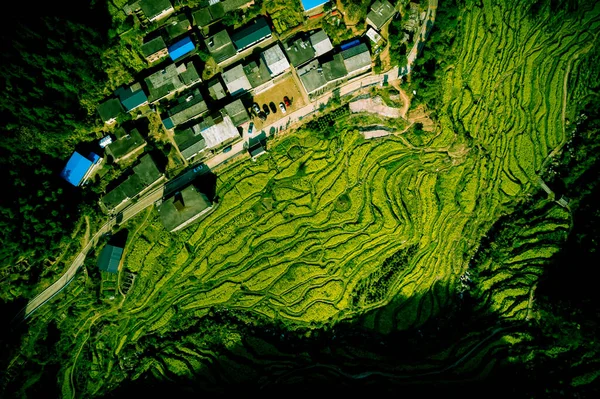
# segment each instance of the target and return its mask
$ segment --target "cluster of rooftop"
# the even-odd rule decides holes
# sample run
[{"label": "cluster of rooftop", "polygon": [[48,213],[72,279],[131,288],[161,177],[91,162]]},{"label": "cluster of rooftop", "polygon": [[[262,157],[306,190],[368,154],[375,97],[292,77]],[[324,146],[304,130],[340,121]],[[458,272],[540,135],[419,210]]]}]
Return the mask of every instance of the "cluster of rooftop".
[{"label": "cluster of rooftop", "polygon": [[371,69],[371,57],[367,45],[356,40],[346,45],[341,46],[340,51],[315,59],[296,70],[307,93],[311,96],[316,95],[328,89],[334,88],[345,81],[368,71]]},{"label": "cluster of rooftop", "polygon": [[109,211],[113,211],[128,200],[132,199],[146,191],[157,182],[164,177],[148,153],[140,158],[139,163],[133,167],[133,173],[126,178],[123,182],[102,197],[101,202]]},{"label": "cluster of rooftop", "polygon": [[205,40],[206,47],[217,63],[221,63],[231,58],[237,54],[271,37],[272,32],[265,18],[260,16],[252,22],[237,30],[230,36],[227,30],[222,30],[211,36]]}]

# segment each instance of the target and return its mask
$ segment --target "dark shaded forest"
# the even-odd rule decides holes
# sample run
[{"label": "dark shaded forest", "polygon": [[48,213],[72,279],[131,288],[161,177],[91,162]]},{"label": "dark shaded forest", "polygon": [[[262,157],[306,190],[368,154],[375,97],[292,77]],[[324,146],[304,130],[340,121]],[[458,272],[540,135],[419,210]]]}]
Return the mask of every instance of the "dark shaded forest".
[{"label": "dark shaded forest", "polygon": [[34,2],[27,11],[14,14],[3,23],[1,29],[1,41],[9,45],[1,52],[3,98],[0,102],[0,180],[6,184],[0,197],[0,267],[3,277],[3,284],[11,284],[11,289],[2,290],[2,299],[11,300],[19,296],[28,296],[28,286],[36,282],[53,250],[69,241],[70,234],[82,211],[94,201],[80,190],[70,186],[58,176],[77,144],[95,139],[89,134],[97,119],[82,103],[101,98],[106,79],[100,60],[102,52],[110,44],[107,36],[110,25],[110,17],[103,2],[73,0],[62,2]]}]

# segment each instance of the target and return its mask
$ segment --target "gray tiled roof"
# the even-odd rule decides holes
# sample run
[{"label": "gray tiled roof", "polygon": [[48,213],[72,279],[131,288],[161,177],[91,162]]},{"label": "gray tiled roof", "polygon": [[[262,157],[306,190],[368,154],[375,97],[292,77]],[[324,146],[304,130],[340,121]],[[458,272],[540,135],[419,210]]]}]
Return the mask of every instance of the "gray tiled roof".
[{"label": "gray tiled roof", "polygon": [[238,126],[250,120],[248,113],[241,100],[238,99],[231,103],[227,104],[224,108],[227,113],[230,117],[234,125]]}]

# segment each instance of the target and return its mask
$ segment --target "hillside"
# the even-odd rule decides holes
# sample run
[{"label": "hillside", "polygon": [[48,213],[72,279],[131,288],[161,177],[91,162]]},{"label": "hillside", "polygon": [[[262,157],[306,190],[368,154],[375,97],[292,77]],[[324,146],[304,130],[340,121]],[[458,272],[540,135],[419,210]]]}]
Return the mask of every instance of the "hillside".
[{"label": "hillside", "polygon": [[[571,234],[588,234],[573,223],[597,215],[591,197],[597,194],[596,180],[585,175],[598,166],[594,153],[598,124],[589,104],[598,105],[600,5],[592,2],[508,1],[441,1],[435,27],[406,89],[417,92],[412,102],[426,107],[435,121],[435,131],[414,130],[366,141],[360,131],[372,125],[398,132],[405,130],[408,122],[347,112],[345,105],[272,144],[266,157],[233,165],[215,174],[218,208],[198,224],[173,235],[164,230],[154,208],[124,226],[129,232],[124,269],[136,275],[132,289],[114,302],[98,300],[102,288],[91,256],[84,271],[57,299],[34,314],[20,353],[9,368],[8,392],[36,392],[42,386],[54,386],[63,397],[125,396],[130,393],[180,392],[183,397],[193,390],[232,391],[242,389],[276,392],[293,389],[317,392],[325,385],[341,384],[341,392],[384,392],[401,384],[406,391],[459,393],[462,386],[498,395],[502,392],[520,396],[552,394],[590,395],[600,368],[593,362],[563,368],[558,380],[548,373],[558,362],[597,357],[600,349],[591,341],[597,328],[592,315],[578,338],[561,336],[560,323],[579,331],[563,312],[572,297],[557,299],[554,286],[567,262],[560,248],[575,248]],[[574,164],[562,149],[575,149],[581,162]],[[556,203],[563,193],[573,201],[567,208]],[[540,178],[557,191],[549,196],[540,186]],[[590,250],[594,244],[584,242],[579,249]],[[538,285],[544,285],[544,297],[538,297]]]}]

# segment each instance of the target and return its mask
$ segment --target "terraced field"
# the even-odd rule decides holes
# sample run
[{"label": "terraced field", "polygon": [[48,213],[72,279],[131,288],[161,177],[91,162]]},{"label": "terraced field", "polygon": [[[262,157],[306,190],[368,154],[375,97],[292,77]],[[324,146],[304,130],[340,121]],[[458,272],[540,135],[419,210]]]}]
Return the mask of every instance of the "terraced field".
[{"label": "terraced field", "polygon": [[[570,92],[586,93],[586,83],[572,77],[596,41],[600,25],[600,6],[583,1],[576,13],[540,13],[534,17],[519,2],[481,2],[462,11],[455,47],[456,63],[446,70],[438,130],[417,135],[412,132],[367,141],[355,127],[373,122],[361,114],[346,115],[324,131],[299,130],[276,142],[258,162],[244,162],[216,172],[219,208],[200,223],[171,235],[159,223],[155,210],[134,222],[124,268],[138,275],[126,298],[102,311],[79,311],[77,317],[61,319],[62,328],[75,324],[79,333],[63,340],[73,355],[61,381],[64,396],[85,392],[91,395],[108,391],[125,379],[135,380],[148,372],[161,379],[180,381],[192,375],[207,384],[267,380],[267,374],[291,382],[315,363],[310,352],[261,330],[261,323],[272,323],[268,331],[302,331],[308,337],[349,320],[377,333],[390,334],[407,331],[429,334],[448,306],[459,304],[465,294],[475,299],[474,310],[489,312],[502,322],[520,322],[536,316],[531,307],[537,280],[547,259],[556,252],[570,224],[568,211],[541,197],[531,198],[546,160],[567,141],[567,123],[575,109]],[[442,374],[450,379],[461,373],[471,378],[488,373],[511,345],[529,340],[530,336],[509,324],[490,324],[468,331],[443,347],[430,347],[419,360],[398,366],[384,347],[360,349],[364,345],[348,339],[320,358],[324,365],[314,373],[356,379],[377,375],[399,381],[418,377],[426,379]],[[531,204],[525,218],[506,222],[519,225],[516,233],[485,236],[499,219],[527,198]],[[203,320],[223,320],[230,313],[248,327],[225,327],[226,323],[204,327]],[[95,294],[82,290],[67,297],[74,304]],[[51,318],[51,310],[44,310],[36,318]],[[376,123],[397,127],[392,120]]]}]

